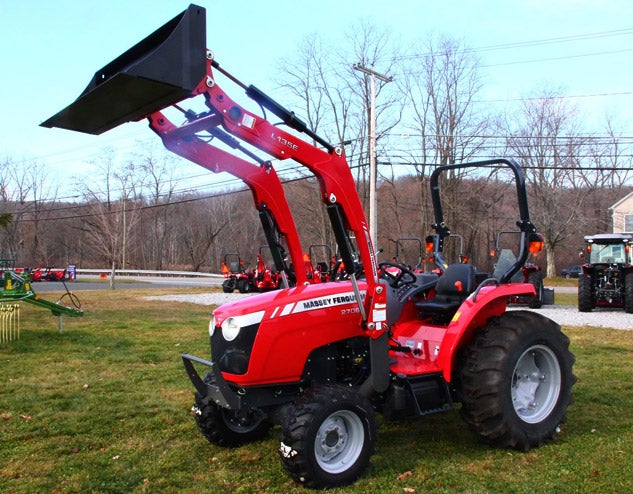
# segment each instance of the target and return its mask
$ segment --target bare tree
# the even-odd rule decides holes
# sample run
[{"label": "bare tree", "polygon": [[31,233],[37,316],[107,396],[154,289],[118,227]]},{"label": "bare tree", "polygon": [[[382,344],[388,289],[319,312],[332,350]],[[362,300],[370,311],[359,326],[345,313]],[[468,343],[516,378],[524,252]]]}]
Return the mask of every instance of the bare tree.
[{"label": "bare tree", "polygon": [[[407,105],[404,121],[405,127],[409,129],[413,138],[408,142],[418,143],[410,148],[410,162],[419,180],[423,210],[420,216],[421,224],[427,228],[433,220],[427,181],[436,164],[450,164],[471,159],[478,154],[489,126],[489,120],[486,112],[476,106],[474,102],[481,89],[479,70],[480,63],[478,58],[458,41],[444,36],[436,37],[429,36],[425,43],[414,49],[413,55],[404,59],[405,64],[401,71],[404,75],[397,80]],[[466,171],[447,173],[441,186],[447,207],[445,214],[450,224],[455,224],[460,221],[455,215],[455,207],[459,202],[456,197],[459,182]]]},{"label": "bare tree", "polygon": [[[587,162],[583,158],[586,142],[579,132],[579,120],[573,107],[561,97],[561,91],[543,90],[539,97],[528,98],[523,101],[520,109],[507,124],[508,147],[519,158],[524,168],[531,198],[531,215],[536,226],[544,236],[547,265],[547,276],[551,277],[556,275],[556,247],[577,229],[576,221],[582,214],[584,202],[587,197],[587,188],[579,188],[578,184],[589,186],[588,175],[583,164]],[[574,194],[564,194],[560,192],[567,187],[574,190]]]},{"label": "bare tree", "polygon": [[333,233],[331,229],[328,215],[326,209],[322,207],[321,203],[318,199],[320,195],[319,187],[315,179],[311,178],[290,183],[286,187],[286,196],[293,213],[297,227],[299,231],[299,235],[303,242],[303,247],[306,252],[311,244],[322,244],[335,245],[335,241]]},{"label": "bare tree", "polygon": [[[284,60],[280,67],[280,77],[282,84],[296,100],[309,125],[316,131],[335,143],[345,143],[348,160],[355,170],[362,198],[368,198],[367,178],[369,171],[369,143],[368,138],[371,106],[370,81],[367,75],[354,70],[352,65],[357,64],[388,72],[394,67],[397,51],[389,33],[368,23],[360,23],[352,28],[342,48],[336,47],[333,40],[323,41],[316,35],[310,35],[304,40],[296,57],[291,60]],[[384,82],[378,81],[376,89],[376,116],[379,126],[376,137],[379,144],[385,138],[399,120],[401,104],[399,99]],[[326,227],[319,235],[325,239],[328,235]]]},{"label": "bare tree", "polygon": [[0,163],[0,227],[6,231],[12,219],[12,214],[10,211],[10,199],[11,195],[10,186],[10,169],[12,166],[12,162],[7,157],[1,165]]},{"label": "bare tree", "polygon": [[175,162],[169,154],[156,152],[155,147],[150,147],[146,152],[136,158],[139,163],[144,180],[144,189],[147,195],[143,203],[147,207],[139,218],[140,226],[144,234],[140,242],[140,263],[144,266],[150,266],[154,269],[161,270],[164,266],[167,243],[173,215],[169,214],[173,211],[169,206],[175,198],[176,184],[176,173]]},{"label": "bare tree", "polygon": [[579,166],[585,167],[581,173],[576,173],[568,186],[574,194],[581,194],[586,197],[584,202],[583,213],[576,220],[578,235],[570,235],[577,246],[583,243],[582,234],[589,234],[607,232],[613,228],[612,219],[609,207],[629,192],[627,186],[632,175],[631,166],[633,159],[630,146],[627,139],[622,137],[615,129],[615,123],[611,117],[606,117],[603,135],[589,135],[586,140],[584,159],[579,162]]},{"label": "bare tree", "polygon": [[[347,37],[350,47],[349,52],[342,52],[343,67],[347,77],[348,91],[355,95],[354,110],[351,114],[353,128],[356,136],[354,152],[354,160],[357,171],[357,180],[361,195],[367,207],[369,198],[370,124],[372,118],[371,91],[372,75],[354,69],[354,66],[349,64],[350,59],[355,61],[358,66],[371,69],[386,76],[394,73],[399,55],[399,49],[391,33],[368,22],[359,22]],[[400,121],[402,109],[402,101],[397,92],[397,86],[379,78],[375,78],[375,110],[376,131],[375,135],[377,156],[384,152],[388,135]],[[377,171],[380,175],[380,168],[377,164]]]},{"label": "bare tree", "polygon": [[211,265],[211,269],[218,268],[220,264],[220,260],[225,254],[236,252],[248,259],[255,259],[258,243],[252,239],[256,236],[251,231],[256,230],[257,222],[256,212],[252,206],[246,208],[246,201],[251,199],[244,193],[228,193],[216,197],[178,206],[179,214],[182,219],[175,229],[178,240],[178,248],[182,254],[182,260],[191,266],[191,270],[198,271],[205,265]]},{"label": "bare tree", "polygon": [[322,133],[323,136],[336,144],[340,144],[345,140],[349,123],[348,115],[352,104],[352,94],[348,91],[344,80],[338,75],[340,61],[331,57],[331,47],[323,47],[323,42],[315,33],[306,37],[299,46],[296,56],[291,59],[283,59],[278,66],[278,82],[281,88],[287,90],[291,97],[295,100],[301,114],[305,116],[308,127],[316,133]]},{"label": "bare tree", "polygon": [[414,61],[406,60],[406,68],[402,72],[407,75],[398,80],[403,94],[407,100],[407,125],[420,139],[417,151],[418,161],[416,170],[423,175],[427,175],[424,165],[428,163],[447,164],[468,160],[474,156],[483,144],[484,135],[489,127],[487,113],[476,107],[474,102],[482,87],[479,71],[480,61],[474,54],[456,40],[443,36],[437,38],[429,37],[426,44],[422,45],[421,53],[416,51],[412,57]]},{"label": "bare tree", "polygon": [[5,231],[2,242],[3,255],[15,259],[19,257],[22,263],[33,264],[47,263],[49,261],[42,235],[46,230],[47,223],[44,221],[49,211],[54,205],[57,197],[58,187],[48,176],[44,167],[36,162],[24,161],[19,163],[15,163],[7,159],[0,175],[0,200],[5,204],[0,213],[0,224]]},{"label": "bare tree", "polygon": [[126,263],[127,243],[137,221],[140,203],[137,196],[139,187],[133,163],[117,167],[115,161],[116,157],[113,149],[105,149],[98,163],[100,174],[98,181],[93,177],[88,181],[84,181],[80,187],[86,203],[91,213],[85,221],[84,230],[95,253],[111,266],[112,272],[110,287],[114,288],[114,275],[116,267],[124,270]]}]

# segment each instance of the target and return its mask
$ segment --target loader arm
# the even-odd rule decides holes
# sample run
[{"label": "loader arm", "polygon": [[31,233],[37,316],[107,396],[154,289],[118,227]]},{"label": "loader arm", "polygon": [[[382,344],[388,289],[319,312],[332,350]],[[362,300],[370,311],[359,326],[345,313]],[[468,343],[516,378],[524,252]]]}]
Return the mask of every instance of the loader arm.
[{"label": "loader arm", "polygon": [[[128,121],[150,118],[150,125],[162,137],[157,112],[188,98],[203,96],[211,116],[205,124],[205,130],[221,127],[234,137],[279,160],[293,160],[310,170],[318,180],[322,200],[326,205],[341,257],[356,291],[363,324],[376,339],[385,332],[385,290],[378,282],[377,263],[361,201],[342,148],[333,146],[310,130],[294,113],[284,108],[256,87],[245,85],[221,67],[211,52],[205,48],[206,21],[204,8],[192,4],[188,9],[170,21],[95,74],[92,81],[75,102],[41,124],[46,127],[57,127],[95,134],[99,134]],[[245,90],[247,96],[282,119],[283,124],[306,135],[321,147],[302,139],[240,106],[222,90],[215,78],[214,69]],[[166,137],[171,150],[184,148],[190,125],[196,126],[193,119],[179,131],[171,128],[174,138]],[[365,276],[367,284],[365,301],[361,302],[356,277]],[[221,153],[207,151],[209,156],[220,157],[230,163],[236,162],[231,153]],[[190,149],[178,152],[191,153],[188,157],[200,158],[200,145],[196,143],[197,151]],[[283,212],[280,217],[287,236],[291,231],[286,216]],[[200,78],[195,87],[191,82],[194,75]],[[355,238],[356,248],[352,245],[351,237]]]},{"label": "loader arm", "polygon": [[[263,162],[258,166],[250,163],[228,152],[216,147],[196,136],[200,131],[212,129],[217,125],[218,119],[215,115],[206,115],[177,127],[159,110],[148,117],[151,129],[161,138],[165,147],[174,153],[191,161],[215,173],[226,172],[239,178],[251,189],[256,209],[260,212],[262,224],[277,270],[296,279],[297,284],[308,283],[307,273],[301,268],[303,256],[299,236],[280,181],[270,162]],[[285,236],[290,256],[295,268],[293,274],[284,259],[285,253],[279,234]]]},{"label": "loader arm", "polygon": [[254,146],[279,160],[293,160],[309,169],[317,178],[321,193],[321,199],[327,207],[343,260],[346,266],[353,266],[355,262],[352,248],[346,240],[345,230],[350,230],[356,239],[364,274],[371,288],[377,283],[377,265],[369,234],[367,223],[353,177],[342,148],[327,145],[323,139],[310,132],[310,137],[324,145],[325,150],[286,131],[240,106],[224,92],[215,79],[214,68],[244,89],[247,95],[283,119],[283,123],[298,131],[306,131],[306,126],[291,112],[287,110],[253,86],[247,86],[221,68],[213,58],[213,53],[207,52],[207,76],[193,92],[204,95],[206,103],[210,110],[222,118],[222,126],[232,135]]}]

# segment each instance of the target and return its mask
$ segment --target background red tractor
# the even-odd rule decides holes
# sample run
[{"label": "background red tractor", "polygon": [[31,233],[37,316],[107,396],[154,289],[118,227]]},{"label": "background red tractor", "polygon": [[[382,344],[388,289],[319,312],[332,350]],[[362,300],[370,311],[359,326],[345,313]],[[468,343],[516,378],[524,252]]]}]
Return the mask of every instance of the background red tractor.
[{"label": "background red tractor", "polygon": [[261,291],[275,290],[281,286],[281,273],[277,271],[274,265],[270,260],[266,258],[266,254],[270,252],[268,246],[263,246],[258,250],[256,267],[252,278],[252,282],[254,290]]},{"label": "background red tractor", "polygon": [[252,291],[253,279],[253,275],[252,271],[248,270],[238,253],[229,253],[224,256],[221,271],[225,278],[222,287],[224,293],[231,293],[236,289],[241,293],[247,293]]}]

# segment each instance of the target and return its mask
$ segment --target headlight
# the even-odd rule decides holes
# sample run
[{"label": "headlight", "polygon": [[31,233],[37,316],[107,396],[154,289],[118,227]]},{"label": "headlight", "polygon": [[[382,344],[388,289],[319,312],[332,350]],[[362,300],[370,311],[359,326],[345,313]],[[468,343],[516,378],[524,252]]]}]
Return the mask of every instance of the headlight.
[{"label": "headlight", "polygon": [[212,314],[210,320],[208,329],[209,333],[209,336],[211,337],[213,336],[216,325],[215,317],[214,314]]},{"label": "headlight", "polygon": [[229,316],[222,324],[222,334],[225,340],[230,342],[234,340],[238,335],[241,328],[238,322],[233,318]]}]

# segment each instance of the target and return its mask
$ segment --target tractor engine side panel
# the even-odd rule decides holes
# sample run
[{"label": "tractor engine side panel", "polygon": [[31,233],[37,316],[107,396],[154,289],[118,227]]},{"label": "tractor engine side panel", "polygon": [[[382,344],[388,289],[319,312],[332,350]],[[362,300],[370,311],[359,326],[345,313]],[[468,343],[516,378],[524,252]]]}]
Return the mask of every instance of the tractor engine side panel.
[{"label": "tractor engine side panel", "polygon": [[[340,341],[358,337],[364,334],[360,326],[359,308],[350,284],[338,282],[293,288],[254,296],[221,307],[215,311],[216,329],[211,339],[213,361],[217,362],[226,380],[235,385],[245,387],[281,383],[291,383],[300,381],[310,354],[316,349]],[[261,315],[256,322],[243,326],[235,340],[226,341],[219,329],[224,321],[247,312]]]}]

